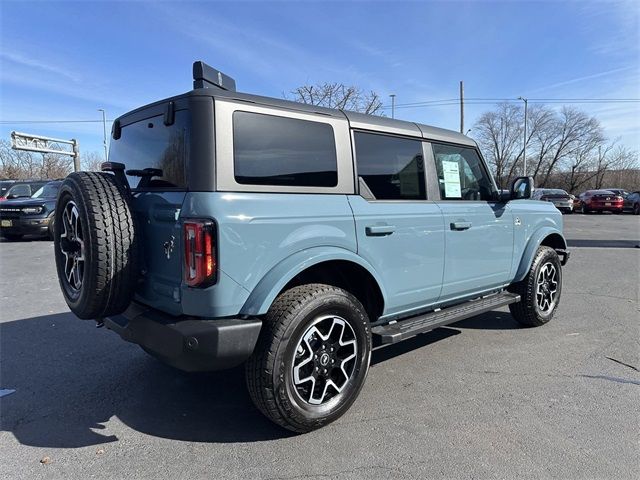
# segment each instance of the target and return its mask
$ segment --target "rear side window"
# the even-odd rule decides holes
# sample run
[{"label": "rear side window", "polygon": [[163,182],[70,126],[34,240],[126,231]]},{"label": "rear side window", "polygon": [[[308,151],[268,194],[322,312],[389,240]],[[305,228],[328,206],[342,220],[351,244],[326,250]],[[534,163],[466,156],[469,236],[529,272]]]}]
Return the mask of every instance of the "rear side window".
[{"label": "rear side window", "polygon": [[358,176],[362,178],[375,198],[379,200],[422,200],[426,199],[424,164],[421,141],[376,134],[360,132],[354,132]]},{"label": "rear side window", "polygon": [[338,184],[336,148],[333,127],[328,124],[291,118],[239,111],[235,111],[233,116],[234,175],[236,182],[241,184],[287,186],[334,187]]},{"label": "rear side window", "polygon": [[[186,188],[186,180],[185,167],[187,163],[188,149],[188,141],[190,129],[190,115],[188,110],[178,110],[175,115],[175,120],[173,124],[168,126],[164,125],[164,115],[160,115],[130,124],[122,127],[120,139],[110,141],[109,161],[124,163],[127,170],[141,170],[147,168],[154,168],[162,170],[162,176],[154,176],[146,189]],[[129,184],[134,188],[140,182],[140,177],[128,176]]]}]

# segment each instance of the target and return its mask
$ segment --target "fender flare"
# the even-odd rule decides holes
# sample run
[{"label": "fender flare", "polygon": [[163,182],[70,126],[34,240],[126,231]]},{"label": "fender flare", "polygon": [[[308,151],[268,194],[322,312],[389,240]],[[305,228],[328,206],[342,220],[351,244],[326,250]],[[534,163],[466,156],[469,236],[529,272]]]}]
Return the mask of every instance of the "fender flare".
[{"label": "fender flare", "polygon": [[312,266],[327,261],[341,260],[355,263],[369,272],[377,283],[382,294],[383,300],[386,304],[386,294],[380,277],[372,266],[365,260],[353,252],[339,247],[319,246],[296,252],[280,262],[263,276],[251,293],[241,309],[239,314],[252,316],[265,314],[281,290],[298,274]]},{"label": "fender flare", "polygon": [[564,250],[567,248],[567,243],[562,233],[558,229],[546,226],[535,231],[529,240],[521,258],[514,280],[514,282],[522,281],[529,270],[536,252],[542,243],[550,236],[554,236],[554,242],[557,242],[557,246],[552,247],[554,248]]}]

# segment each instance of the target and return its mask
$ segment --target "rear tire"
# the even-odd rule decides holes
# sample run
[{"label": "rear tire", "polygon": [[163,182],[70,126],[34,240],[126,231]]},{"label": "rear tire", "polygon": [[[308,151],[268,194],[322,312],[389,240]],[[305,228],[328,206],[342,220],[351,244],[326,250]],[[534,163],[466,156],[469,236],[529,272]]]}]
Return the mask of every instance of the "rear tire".
[{"label": "rear tire", "polygon": [[640,204],[635,204],[633,208],[633,214],[636,215],[640,215]]},{"label": "rear tire", "polygon": [[549,322],[553,317],[560,300],[562,285],[562,271],[559,257],[555,250],[547,246],[540,246],[534,258],[529,271],[523,280],[509,287],[509,291],[519,294],[521,298],[520,302],[509,305],[512,316],[522,325],[530,327],[541,326]]},{"label": "rear tire", "polygon": [[293,288],[283,293],[274,301],[265,318],[257,345],[246,365],[246,381],[251,398],[259,410],[273,422],[289,430],[302,433],[319,428],[337,419],[347,411],[356,399],[364,383],[368,371],[371,352],[371,336],[367,314],[358,300],[348,292],[332,286],[320,284],[309,284]]},{"label": "rear tire", "polygon": [[64,181],[59,191],[54,220],[54,250],[59,282],[66,302],[74,314],[83,319],[95,319],[122,313],[129,305],[136,287],[138,272],[138,236],[126,194],[113,175],[103,172],[77,172],[69,175]]}]

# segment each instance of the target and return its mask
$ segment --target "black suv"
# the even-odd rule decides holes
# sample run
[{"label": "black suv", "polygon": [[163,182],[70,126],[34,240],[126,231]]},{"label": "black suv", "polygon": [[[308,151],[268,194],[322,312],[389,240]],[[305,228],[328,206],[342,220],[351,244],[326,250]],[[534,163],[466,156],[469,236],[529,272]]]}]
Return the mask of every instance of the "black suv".
[{"label": "black suv", "polygon": [[30,198],[16,198],[5,200],[0,203],[0,235],[11,241],[19,240],[25,235],[47,235],[53,239],[53,221],[58,191],[62,181],[52,181],[42,185]]}]

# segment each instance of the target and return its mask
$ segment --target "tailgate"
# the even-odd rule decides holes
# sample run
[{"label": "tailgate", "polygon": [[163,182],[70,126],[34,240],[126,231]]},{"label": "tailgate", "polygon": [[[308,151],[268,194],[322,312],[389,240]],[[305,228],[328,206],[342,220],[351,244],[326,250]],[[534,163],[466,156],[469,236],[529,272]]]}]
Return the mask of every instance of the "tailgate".
[{"label": "tailgate", "polygon": [[181,208],[185,197],[185,192],[142,192],[134,194],[133,207],[142,235],[140,249],[143,261],[141,280],[136,292],[136,300],[147,305],[175,315],[182,314],[180,302],[180,288],[182,280],[182,229],[179,217]]}]

